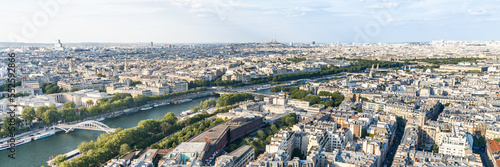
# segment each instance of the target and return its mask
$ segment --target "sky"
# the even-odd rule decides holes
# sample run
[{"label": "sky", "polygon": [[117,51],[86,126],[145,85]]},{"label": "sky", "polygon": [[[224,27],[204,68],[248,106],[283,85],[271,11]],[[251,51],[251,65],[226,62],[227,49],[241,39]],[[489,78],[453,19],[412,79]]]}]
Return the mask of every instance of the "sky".
[{"label": "sky", "polygon": [[0,2],[0,42],[10,42],[51,43],[60,38],[62,43],[93,42],[119,42],[123,43],[144,42],[167,43],[229,43],[264,42],[275,38],[278,42],[291,43],[327,43],[340,42],[344,43],[357,42],[362,43],[383,42],[387,43],[410,42],[425,42],[435,40],[500,40],[500,0],[313,0],[149,0],[24,0]]}]

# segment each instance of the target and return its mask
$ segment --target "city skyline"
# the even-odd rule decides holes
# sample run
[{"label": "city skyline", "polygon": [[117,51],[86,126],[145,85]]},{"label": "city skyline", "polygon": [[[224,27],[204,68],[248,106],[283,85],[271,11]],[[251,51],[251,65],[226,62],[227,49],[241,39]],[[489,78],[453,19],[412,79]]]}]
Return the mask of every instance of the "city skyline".
[{"label": "city skyline", "polygon": [[104,2],[91,0],[87,1],[76,0],[68,1],[35,1],[26,5],[19,2],[10,2],[0,8],[4,13],[0,15],[6,26],[1,27],[0,42],[52,43],[57,39],[61,39],[65,43],[95,42],[104,43],[139,43],[152,41],[156,43],[228,43],[261,42],[276,38],[279,42],[308,43],[314,41],[318,43],[349,42],[370,43],[374,42],[391,43],[414,42],[428,42],[434,40],[458,40],[465,41],[476,40],[487,41],[500,39],[500,34],[494,33],[500,21],[500,1],[494,0],[477,2],[471,1],[386,1],[382,2],[372,1],[343,1],[339,2],[317,1],[313,3],[298,1],[275,1],[271,2],[257,1],[251,3],[235,0],[198,1],[194,0],[155,0],[139,1],[135,0],[117,1],[113,0]]},{"label": "city skyline", "polygon": [[0,7],[0,84],[0,166],[41,166],[58,167],[91,166],[114,167],[313,167],[352,166],[375,167],[398,166],[500,166],[500,32],[500,0],[473,1],[469,0],[275,0],[271,1],[215,0],[27,0],[4,2]]}]

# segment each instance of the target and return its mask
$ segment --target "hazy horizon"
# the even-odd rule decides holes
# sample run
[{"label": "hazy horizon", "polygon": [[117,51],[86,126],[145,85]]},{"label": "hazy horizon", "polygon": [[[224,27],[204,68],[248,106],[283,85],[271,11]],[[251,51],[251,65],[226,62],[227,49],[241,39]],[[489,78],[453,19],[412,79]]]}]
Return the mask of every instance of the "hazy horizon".
[{"label": "hazy horizon", "polygon": [[356,1],[346,0],[336,1],[320,0],[312,2],[297,0],[258,1],[248,2],[239,0],[44,0],[30,0],[6,2],[0,8],[3,12],[0,17],[5,26],[0,26],[0,42],[52,43],[58,38],[64,43],[136,43],[152,41],[156,43],[235,43],[264,42],[273,39],[285,43],[332,43],[336,42],[347,43],[355,42],[362,43],[395,43],[428,42],[434,40],[487,41],[500,39],[500,34],[497,29],[500,25],[500,0],[473,1],[469,0],[445,0],[441,1],[423,0],[386,0],[381,2],[373,0],[364,0]]}]

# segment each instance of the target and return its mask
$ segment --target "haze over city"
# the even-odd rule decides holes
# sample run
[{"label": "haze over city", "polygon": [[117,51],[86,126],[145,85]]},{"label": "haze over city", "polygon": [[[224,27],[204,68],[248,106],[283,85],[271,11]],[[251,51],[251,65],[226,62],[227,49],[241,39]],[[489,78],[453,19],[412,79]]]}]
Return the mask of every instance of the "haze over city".
[{"label": "haze over city", "polygon": [[[434,40],[480,40],[487,41],[500,39],[498,31],[500,24],[500,0],[475,1],[471,0],[446,0],[442,1],[424,0],[388,0],[384,1],[366,0],[359,1],[347,0],[336,1],[324,0],[313,1],[287,0],[266,1],[262,0],[251,1],[233,0],[119,0],[61,0],[56,7],[45,5],[52,1],[26,0],[28,1],[6,1],[0,6],[2,25],[0,29],[0,42],[29,42],[52,43],[59,38],[68,43],[81,42],[145,42],[154,41],[160,43],[204,43],[221,42],[225,43],[260,42],[276,39],[283,42],[309,43],[314,40],[319,43],[342,42],[428,42]],[[34,16],[41,24],[35,26],[36,31],[26,37],[21,34],[28,22],[34,23]],[[12,40],[9,34],[23,36],[23,40]],[[364,34],[368,34],[367,38],[359,39]],[[39,12],[46,13],[45,18]]]}]

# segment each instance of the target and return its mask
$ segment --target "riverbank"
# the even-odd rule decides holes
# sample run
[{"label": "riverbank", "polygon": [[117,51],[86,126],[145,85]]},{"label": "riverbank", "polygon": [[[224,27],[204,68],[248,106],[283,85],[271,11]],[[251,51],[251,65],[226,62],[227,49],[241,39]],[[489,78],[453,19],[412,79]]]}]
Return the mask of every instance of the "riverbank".
[{"label": "riverbank", "polygon": [[[55,129],[54,127],[50,127],[50,128],[39,129],[23,133],[15,138],[15,145],[16,147],[33,141],[38,140],[54,135],[58,132],[63,131],[61,130]],[[12,138],[2,138],[4,139],[0,139],[0,151],[5,150],[10,150],[10,146],[11,142],[9,140]]]},{"label": "riverbank", "polygon": [[87,117],[83,120],[99,120],[100,118],[104,118],[112,116],[115,114],[123,114],[120,116],[122,116],[127,112],[128,114],[128,110],[134,110],[132,111],[139,110],[136,112],[141,112],[141,109],[148,107],[154,107],[155,104],[166,103],[171,103],[168,105],[172,105],[173,102],[178,100],[189,99],[196,99],[211,96],[215,96],[216,94],[212,91],[204,91],[202,92],[192,93],[173,98],[166,99],[162,100],[158,100],[152,101],[148,103],[137,107],[129,108],[122,110],[109,113],[105,113],[88,117]]},{"label": "riverbank", "polygon": [[[10,152],[5,150],[0,152],[0,166],[47,166],[46,162],[48,161],[50,157],[69,152],[76,149],[82,142],[96,141],[97,138],[105,132],[84,130],[76,130],[68,134],[60,132],[53,136],[34,142],[32,142],[16,147],[16,159],[14,160],[7,157]],[[213,97],[201,97],[199,98],[193,98],[193,101],[180,104],[163,106],[157,107],[147,111],[139,112],[128,115],[124,115],[116,118],[104,120],[101,122],[112,128],[121,128],[125,129],[134,127],[142,120],[162,118],[168,113],[171,112],[178,116],[182,112],[199,105],[201,101],[204,101]]]},{"label": "riverbank", "polygon": [[[175,101],[187,99],[196,99],[205,97],[209,96],[213,96],[216,94],[212,91],[206,91],[202,92],[193,93],[169,99],[161,100],[154,101],[144,105],[137,107],[130,108],[122,110],[109,113],[105,113],[84,118],[83,120],[66,123],[64,124],[70,124],[77,123],[82,121],[93,120],[99,121],[101,122],[107,119],[112,119],[120,117],[126,115],[128,115],[135,111],[137,112],[141,112],[141,109],[148,107],[154,107],[155,104],[164,104],[169,103],[170,105]],[[36,133],[44,133],[44,129],[46,130],[50,128],[53,129],[54,133],[62,131],[56,129],[52,126],[48,127],[42,127],[30,130],[31,131],[24,132],[16,135],[16,146],[24,144],[37,140]],[[9,144],[10,136],[5,138],[0,138],[0,151],[9,149]],[[43,138],[48,137],[47,135]],[[49,135],[52,136],[53,134]]]}]

